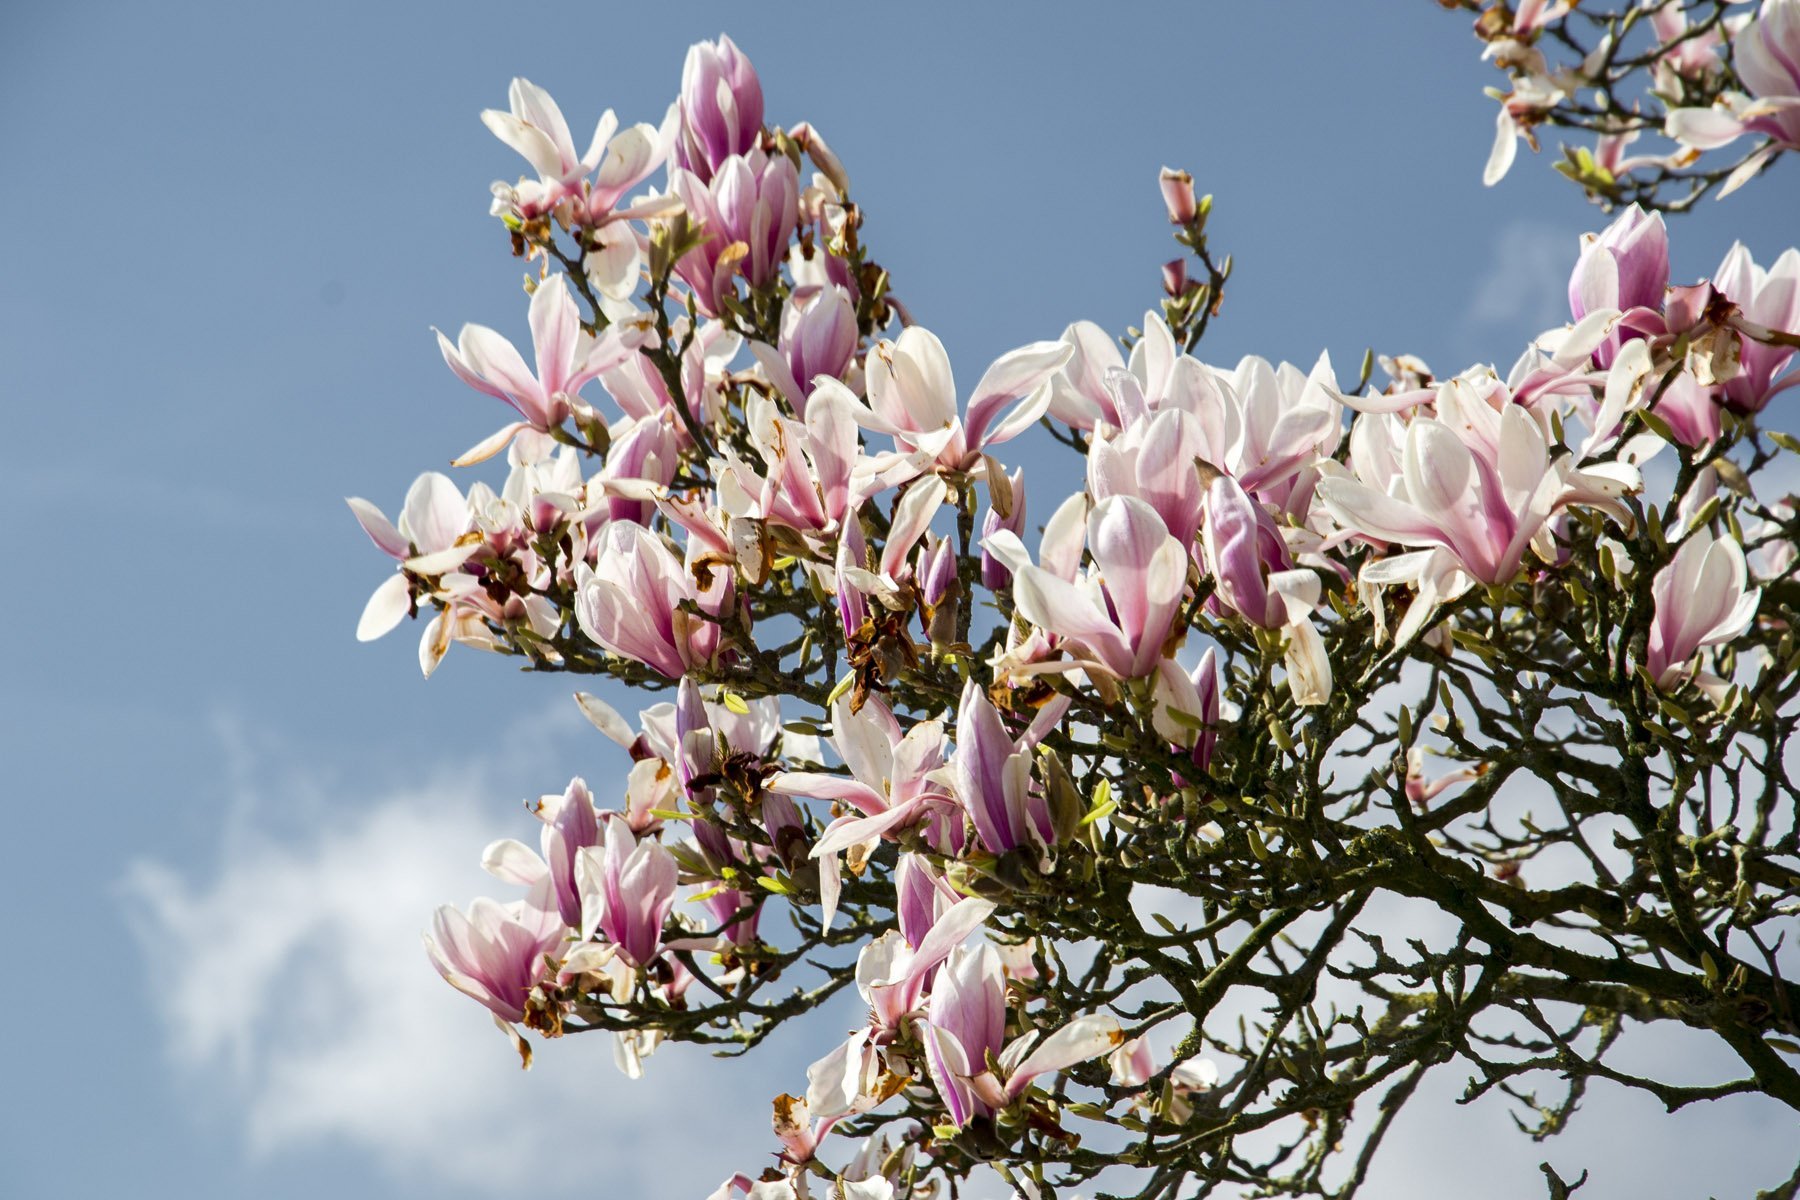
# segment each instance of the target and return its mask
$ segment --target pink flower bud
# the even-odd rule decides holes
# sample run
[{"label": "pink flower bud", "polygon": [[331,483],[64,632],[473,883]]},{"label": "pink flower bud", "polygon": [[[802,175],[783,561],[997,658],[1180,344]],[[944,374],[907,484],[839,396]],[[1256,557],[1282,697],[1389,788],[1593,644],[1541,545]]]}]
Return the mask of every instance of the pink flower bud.
[{"label": "pink flower bud", "polygon": [[1171,223],[1184,226],[1193,222],[1198,214],[1192,175],[1186,171],[1163,167],[1160,173],[1159,181]]},{"label": "pink flower bud", "polygon": [[1166,293],[1171,297],[1178,298],[1184,294],[1187,288],[1186,260],[1181,258],[1169,260],[1162,268],[1163,284]]}]

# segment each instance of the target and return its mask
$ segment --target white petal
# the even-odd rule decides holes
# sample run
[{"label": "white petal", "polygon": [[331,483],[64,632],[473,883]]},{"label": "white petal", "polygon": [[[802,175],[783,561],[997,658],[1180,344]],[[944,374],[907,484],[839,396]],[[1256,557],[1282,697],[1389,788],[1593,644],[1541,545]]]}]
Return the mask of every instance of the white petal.
[{"label": "white petal", "polygon": [[621,747],[629,749],[636,740],[636,732],[615,709],[594,695],[584,692],[576,692],[574,698],[584,716],[601,732]]},{"label": "white petal", "polygon": [[360,617],[356,632],[357,640],[363,642],[376,640],[397,626],[410,612],[411,602],[409,585],[404,575],[396,573],[379,586],[369,599]]},{"label": "white petal", "polygon": [[1516,127],[1503,104],[1497,115],[1495,139],[1483,175],[1483,185],[1492,186],[1498,183],[1509,171],[1516,155]]}]

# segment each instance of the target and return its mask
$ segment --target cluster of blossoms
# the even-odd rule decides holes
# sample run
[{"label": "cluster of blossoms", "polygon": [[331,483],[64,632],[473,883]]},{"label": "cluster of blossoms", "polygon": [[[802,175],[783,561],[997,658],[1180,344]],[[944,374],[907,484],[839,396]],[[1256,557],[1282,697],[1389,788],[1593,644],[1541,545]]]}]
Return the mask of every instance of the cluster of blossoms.
[{"label": "cluster of blossoms", "polygon": [[[1800,148],[1800,0],[1761,0],[1760,8],[1739,0],[1634,0],[1617,9],[1601,9],[1567,0],[1521,0],[1514,6],[1470,0],[1444,0],[1446,6],[1476,10],[1475,32],[1485,45],[1483,54],[1509,75],[1510,90],[1488,89],[1500,103],[1495,141],[1484,175],[1493,185],[1509,171],[1521,138],[1536,151],[1538,127],[1562,127],[1593,136],[1593,146],[1566,147],[1556,168],[1603,203],[1651,202],[1664,184],[1680,194],[1666,206],[1682,209],[1714,187],[1722,197],[1742,186],[1783,154]],[[1667,142],[1664,154],[1632,153],[1630,147],[1645,133]],[[1714,152],[1735,145],[1731,162]]]},{"label": "cluster of blossoms", "polygon": [[[1029,1192],[1052,1161],[1092,1177],[1071,1120],[1169,1133],[1179,1155],[1196,1112],[1237,1113],[1268,1085],[1269,1050],[1214,1045],[1202,1022],[1228,983],[1182,978],[1172,947],[1245,969],[1299,913],[1337,902],[1316,878],[1274,881],[1266,864],[1304,855],[1257,754],[1313,769],[1401,661],[1449,663],[1500,633],[1496,612],[1579,608],[1602,581],[1633,606],[1590,624],[1611,655],[1610,693],[1705,724],[1756,709],[1791,675],[1788,651],[1739,652],[1746,632],[1785,630],[1763,590],[1792,571],[1793,510],[1755,498],[1747,478],[1770,458],[1755,417],[1800,376],[1786,371],[1800,340],[1800,253],[1761,267],[1738,245],[1708,282],[1671,288],[1664,220],[1633,206],[1582,246],[1569,286],[1570,322],[1537,338],[1505,374],[1481,365],[1440,381],[1414,358],[1383,359],[1391,385],[1345,387],[1323,355],[1310,371],[1250,356],[1227,370],[1192,354],[1231,273],[1206,248],[1210,204],[1180,171],[1161,178],[1171,222],[1207,278],[1189,281],[1185,256],[1164,270],[1166,299],[1122,342],[1087,321],[1001,356],[961,392],[942,342],[905,313],[867,252],[845,171],[815,129],[766,126],[758,76],[727,38],[689,51],[679,99],[659,127],[604,117],[583,156],[551,96],[522,79],[486,122],[538,175],[494,188],[494,212],[527,259],[532,362],[495,330],[471,324],[439,347],[457,379],[508,406],[512,419],[457,462],[506,458],[502,487],[421,475],[392,523],[369,501],[349,501],[365,532],[400,567],[369,599],[357,636],[372,639],[429,610],[419,657],[428,676],[454,643],[521,657],[531,665],[676,691],[633,723],[587,693],[580,706],[632,763],[600,800],[581,778],[535,803],[541,849],[508,839],[487,847],[484,866],[524,897],[441,909],[425,942],[443,978],[488,1008],[529,1060],[526,1035],[611,1030],[627,1074],[666,1038],[741,1049],[853,985],[869,1016],[774,1103],[775,1165],[725,1182],[719,1200],[806,1196],[921,1197],[980,1161],[1003,1164]],[[1115,982],[1110,951],[1083,950],[1057,921],[1119,919],[1165,854],[1238,856],[1268,895],[1303,884],[1298,909],[1267,933],[1227,894],[1190,934],[1133,932],[1141,958]],[[1039,424],[1085,456],[1085,482],[1028,525],[1026,473],[1000,456]],[[1451,788],[1502,776],[1493,758],[1427,782],[1414,726],[1402,716],[1403,809],[1424,811]],[[1516,16],[1506,61],[1524,63],[1553,9]],[[1796,5],[1772,0],[1738,39],[1786,37]],[[1220,937],[1242,919],[1255,927],[1242,960]],[[836,952],[851,955],[806,985],[789,982]]]}]

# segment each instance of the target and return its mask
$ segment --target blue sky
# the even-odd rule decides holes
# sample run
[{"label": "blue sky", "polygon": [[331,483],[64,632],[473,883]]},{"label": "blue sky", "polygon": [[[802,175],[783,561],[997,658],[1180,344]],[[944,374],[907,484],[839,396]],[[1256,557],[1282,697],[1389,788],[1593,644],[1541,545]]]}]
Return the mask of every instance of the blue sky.
[{"label": "blue sky", "polygon": [[[65,1196],[495,1196],[562,1184],[699,1198],[730,1169],[761,1165],[768,1097],[795,1084],[808,1045],[792,1040],[722,1072],[699,1056],[658,1055],[644,1084],[626,1085],[602,1045],[559,1044],[522,1077],[482,1012],[434,980],[416,939],[432,905],[486,889],[474,860],[491,837],[532,834],[517,802],[584,772],[599,787],[625,764],[576,714],[564,686],[458,647],[429,684],[418,678],[412,626],[368,647],[351,638],[359,608],[387,569],[341,503],[362,494],[393,513],[408,483],[494,429],[498,407],[449,377],[427,331],[472,320],[521,333],[520,268],[487,210],[487,185],[521,166],[475,119],[519,73],[552,90],[578,130],[611,105],[625,121],[658,120],[675,93],[686,45],[728,30],[760,68],[772,122],[814,121],[847,164],[873,249],[913,314],[942,337],[967,381],[1001,352],[1086,317],[1121,330],[1157,300],[1158,264],[1172,252],[1155,182],[1161,164],[1187,167],[1216,198],[1215,243],[1237,257],[1228,306],[1202,356],[1227,365],[1249,351],[1310,364],[1322,348],[1352,377],[1365,346],[1420,354],[1441,371],[1514,356],[1529,335],[1556,321],[1577,235],[1605,219],[1530,156],[1495,190],[1480,187],[1494,111],[1467,22],[1428,5],[1313,3],[1279,5],[1062,6],[390,5],[41,4],[0,17],[0,221],[7,232],[0,312],[4,397],[0,500],[14,525],[0,689],[0,758],[8,780],[7,987],[0,990],[0,1195]],[[1390,1175],[1394,1194],[1516,1195],[1536,1187],[1534,1147],[1510,1143],[1479,1176],[1446,1147],[1505,1138],[1505,1112],[1437,1106]],[[1675,225],[1675,275],[1701,277],[1740,236],[1764,264],[1799,236],[1793,165]],[[1611,1171],[1603,1191],[1694,1176],[1677,1139],[1646,1147],[1640,1104],[1600,1112],[1567,1161]],[[1783,1141],[1771,1114],[1741,1105],[1694,1119],[1748,1185],[1774,1182]],[[633,1176],[628,1145],[684,1145],[666,1172]]]}]

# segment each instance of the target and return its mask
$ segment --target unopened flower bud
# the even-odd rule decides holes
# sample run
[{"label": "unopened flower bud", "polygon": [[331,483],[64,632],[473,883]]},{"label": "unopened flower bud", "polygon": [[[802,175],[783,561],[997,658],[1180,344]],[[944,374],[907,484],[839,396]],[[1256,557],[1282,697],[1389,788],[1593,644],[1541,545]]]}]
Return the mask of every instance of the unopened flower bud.
[{"label": "unopened flower bud", "polygon": [[1186,259],[1178,258],[1165,263],[1162,269],[1164,291],[1172,298],[1179,298],[1186,292],[1187,284]]},{"label": "unopened flower bud", "polygon": [[1159,181],[1171,223],[1177,225],[1187,225],[1195,220],[1197,208],[1192,175],[1186,171],[1163,167],[1160,173]]}]

